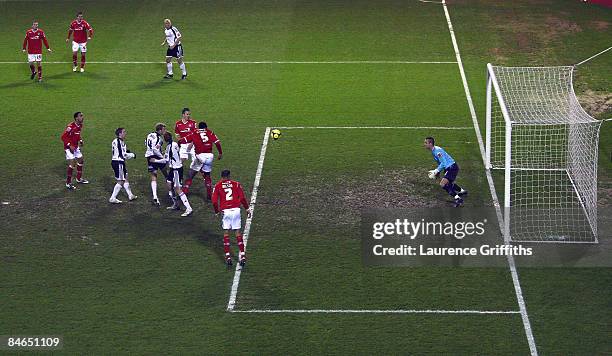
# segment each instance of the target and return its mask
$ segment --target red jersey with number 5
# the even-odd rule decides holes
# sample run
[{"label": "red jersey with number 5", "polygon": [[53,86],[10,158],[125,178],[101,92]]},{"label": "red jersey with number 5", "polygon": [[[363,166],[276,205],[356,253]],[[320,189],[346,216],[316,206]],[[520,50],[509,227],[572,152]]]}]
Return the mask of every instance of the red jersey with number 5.
[{"label": "red jersey with number 5", "polygon": [[180,139],[179,143],[183,144],[186,143],[193,143],[195,150],[195,154],[206,153],[212,153],[212,147],[215,143],[220,154],[222,153],[220,143],[220,141],[214,133],[214,132],[207,129],[197,129],[196,131]]},{"label": "red jersey with number 5", "polygon": [[212,198],[214,208],[216,212],[227,209],[238,208],[243,205],[245,209],[248,209],[248,204],[242,187],[239,182],[228,179],[223,179],[215,185]]}]

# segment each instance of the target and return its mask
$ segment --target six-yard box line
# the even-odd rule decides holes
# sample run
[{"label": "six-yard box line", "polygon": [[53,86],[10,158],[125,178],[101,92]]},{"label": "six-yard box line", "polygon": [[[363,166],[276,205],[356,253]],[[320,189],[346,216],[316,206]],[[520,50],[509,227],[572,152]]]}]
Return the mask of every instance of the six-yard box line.
[{"label": "six-yard box line", "polygon": [[[420,310],[414,309],[393,309],[389,310],[377,309],[260,309],[236,310],[236,301],[240,279],[242,271],[242,267],[237,263],[226,311],[238,313],[269,313],[306,314],[319,313],[330,314],[334,313],[353,314],[362,314],[366,313],[373,314],[470,314],[493,315],[505,315],[520,314],[522,311],[506,310],[456,310],[424,309]],[[250,200],[249,208],[251,211],[251,216],[247,218],[243,235],[243,242],[246,251],[255,208],[259,185],[263,171],[265,157],[272,127],[267,127],[265,130],[256,173]],[[472,130],[472,127],[456,127],[416,126],[278,126],[273,128],[288,130],[349,129],[386,129],[435,130]]]}]

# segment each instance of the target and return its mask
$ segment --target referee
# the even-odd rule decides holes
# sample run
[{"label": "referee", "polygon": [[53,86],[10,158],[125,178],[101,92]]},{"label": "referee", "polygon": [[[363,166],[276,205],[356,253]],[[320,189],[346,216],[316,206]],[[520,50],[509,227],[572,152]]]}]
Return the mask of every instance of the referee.
[{"label": "referee", "polygon": [[454,206],[458,207],[463,204],[463,200],[462,196],[467,194],[467,191],[463,189],[455,183],[456,178],[459,171],[459,167],[452,157],[442,148],[438,146],[435,146],[435,141],[433,137],[426,137],[424,141],[424,148],[431,152],[435,161],[438,165],[436,169],[430,170],[428,175],[430,179],[435,179],[443,169],[444,171],[444,175],[440,182],[440,186],[454,199]]},{"label": "referee", "polygon": [[181,81],[182,80],[186,79],[187,75],[186,67],[183,58],[183,49],[181,41],[182,37],[181,33],[176,27],[172,26],[172,23],[170,19],[164,19],[164,31],[165,35],[164,40],[161,45],[167,44],[168,48],[166,54],[167,74],[163,77],[166,79],[173,79],[172,57],[176,58],[182,73]]}]

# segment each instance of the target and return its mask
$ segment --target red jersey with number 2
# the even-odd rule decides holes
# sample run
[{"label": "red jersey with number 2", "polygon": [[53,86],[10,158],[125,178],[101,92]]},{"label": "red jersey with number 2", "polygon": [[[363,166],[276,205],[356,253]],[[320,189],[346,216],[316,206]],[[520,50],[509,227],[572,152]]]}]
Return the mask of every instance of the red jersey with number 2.
[{"label": "red jersey with number 2", "polygon": [[215,210],[215,212],[222,210],[235,208],[239,208],[242,204],[246,210],[249,207],[242,187],[239,182],[228,179],[223,179],[216,184],[214,188],[212,199]]}]

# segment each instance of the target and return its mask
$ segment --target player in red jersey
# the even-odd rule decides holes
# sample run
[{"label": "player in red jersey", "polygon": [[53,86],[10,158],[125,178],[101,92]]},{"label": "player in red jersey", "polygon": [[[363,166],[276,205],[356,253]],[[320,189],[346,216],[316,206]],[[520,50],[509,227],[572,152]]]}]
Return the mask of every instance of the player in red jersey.
[{"label": "player in red jersey", "polygon": [[[38,28],[38,21],[33,21],[31,29],[27,29],[23,43],[23,52],[28,54],[28,61],[31,71],[30,79],[34,79],[38,70],[38,81],[42,82],[42,68],[41,64],[42,58],[42,43],[47,48],[48,52],[52,52],[44,32],[43,30]],[[34,63],[37,63],[37,71],[35,68]]]},{"label": "player in red jersey", "polygon": [[70,40],[72,34],[73,68],[73,72],[77,72],[77,54],[80,49],[81,53],[81,65],[80,72],[84,72],[84,68],[86,60],[87,45],[87,41],[91,39],[94,33],[93,29],[89,23],[83,19],[83,13],[78,11],[76,20],[71,22],[66,40],[67,44]]},{"label": "player in red jersey", "polygon": [[199,172],[201,172],[204,179],[207,195],[207,199],[211,201],[212,189],[212,182],[210,174],[212,169],[212,165],[214,158],[212,151],[213,144],[215,145],[218,153],[218,159],[222,160],[222,150],[220,141],[213,131],[208,129],[206,122],[199,122],[197,130],[191,134],[181,139],[178,143],[193,143],[195,154],[191,164],[187,179],[183,187],[183,192],[188,193],[194,176]]},{"label": "player in red jersey", "polygon": [[[191,113],[189,108],[183,108],[181,120],[178,120],[175,125],[175,134],[179,140],[187,136],[188,136],[196,131],[196,122],[191,119]],[[194,151],[192,143],[188,143],[182,144],[178,143],[180,144],[180,157],[182,161],[184,161],[191,156],[193,162]]]},{"label": "player in red jersey", "polygon": [[83,156],[79,148],[83,146],[83,141],[81,137],[81,133],[83,125],[84,117],[80,111],[73,114],[74,121],[68,125],[61,136],[64,146],[67,161],[68,161],[66,185],[67,189],[72,190],[76,189],[72,184],[72,175],[75,163],[77,168],[76,182],[82,184],[88,184],[89,182],[82,177],[83,173],[83,162],[84,164]]},{"label": "player in red jersey", "polygon": [[230,170],[223,170],[221,174],[222,178],[215,186],[212,198],[215,214],[219,214],[220,210],[223,211],[222,226],[224,233],[224,249],[226,261],[228,267],[232,265],[232,261],[230,255],[230,239],[229,241],[230,230],[233,230],[235,233],[240,252],[239,262],[242,267],[246,262],[246,258],[245,249],[241,232],[241,211],[240,206],[243,205],[247,212],[247,217],[251,218],[251,212],[241,185],[239,182],[230,180]]}]

